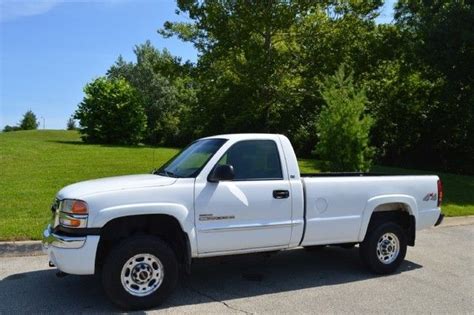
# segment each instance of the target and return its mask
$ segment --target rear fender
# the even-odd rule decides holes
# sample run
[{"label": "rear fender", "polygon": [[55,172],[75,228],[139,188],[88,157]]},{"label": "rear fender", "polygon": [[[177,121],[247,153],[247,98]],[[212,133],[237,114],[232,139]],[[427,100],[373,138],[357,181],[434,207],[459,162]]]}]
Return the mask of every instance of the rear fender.
[{"label": "rear fender", "polygon": [[377,207],[385,204],[396,203],[403,204],[411,216],[413,216],[416,224],[418,217],[418,209],[417,204],[415,198],[408,195],[383,195],[381,196],[377,196],[369,199],[363,212],[361,226],[358,239],[359,242],[363,241],[369,225],[371,217],[374,211]]}]

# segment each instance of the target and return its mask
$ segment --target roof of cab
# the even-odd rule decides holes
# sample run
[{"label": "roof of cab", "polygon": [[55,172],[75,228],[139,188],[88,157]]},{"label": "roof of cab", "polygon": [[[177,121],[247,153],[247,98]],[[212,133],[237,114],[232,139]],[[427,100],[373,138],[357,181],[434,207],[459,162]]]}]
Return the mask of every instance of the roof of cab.
[{"label": "roof of cab", "polygon": [[276,139],[283,135],[278,134],[262,133],[239,133],[237,134],[228,134],[216,135],[203,138],[201,139],[216,139],[216,138],[232,140],[238,140],[259,139]]}]

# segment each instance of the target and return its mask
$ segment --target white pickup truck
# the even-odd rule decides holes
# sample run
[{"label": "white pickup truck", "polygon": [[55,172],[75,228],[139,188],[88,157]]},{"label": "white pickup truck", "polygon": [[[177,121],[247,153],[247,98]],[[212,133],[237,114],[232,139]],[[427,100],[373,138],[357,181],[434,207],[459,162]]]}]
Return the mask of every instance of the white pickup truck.
[{"label": "white pickup truck", "polygon": [[337,244],[347,247],[358,244],[362,260],[374,273],[385,274],[395,271],[405,258],[407,245],[415,245],[415,231],[440,224],[443,217],[440,210],[442,195],[441,182],[437,176],[382,176],[374,174],[346,173],[301,175],[292,146],[286,136],[270,134],[233,134],[208,137],[195,141],[159,169],[150,174],[114,177],[81,182],[63,188],[57,195],[52,207],[52,220],[44,232],[43,246],[49,257],[50,265],[58,268],[61,274],[87,275],[100,272],[106,293],[114,303],[125,309],[143,309],[159,305],[176,286],[180,270],[189,272],[192,261],[204,257],[283,250],[298,247],[312,248]]}]

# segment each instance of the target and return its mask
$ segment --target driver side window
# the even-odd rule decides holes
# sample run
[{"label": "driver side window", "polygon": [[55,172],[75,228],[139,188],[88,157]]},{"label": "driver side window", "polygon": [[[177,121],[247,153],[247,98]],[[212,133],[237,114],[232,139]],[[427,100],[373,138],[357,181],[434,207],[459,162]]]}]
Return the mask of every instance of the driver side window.
[{"label": "driver side window", "polygon": [[250,140],[246,141],[240,141],[233,145],[222,157],[217,164],[220,165],[229,164],[233,166],[235,175],[234,180],[279,180],[283,179],[280,157],[278,149],[274,141],[270,140]]}]

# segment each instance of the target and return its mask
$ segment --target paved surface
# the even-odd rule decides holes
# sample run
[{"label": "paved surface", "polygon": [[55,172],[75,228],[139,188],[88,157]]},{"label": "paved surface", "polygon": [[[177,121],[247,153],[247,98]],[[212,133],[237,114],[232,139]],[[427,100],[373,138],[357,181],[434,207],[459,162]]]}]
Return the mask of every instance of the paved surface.
[{"label": "paved surface", "polygon": [[[178,313],[364,313],[474,313],[474,225],[435,228],[418,233],[417,246],[409,249],[406,261],[398,274],[382,277],[373,276],[364,270],[359,261],[356,249],[327,248],[322,251],[310,253],[299,249],[281,253],[266,261],[256,257],[242,257],[237,261],[200,263],[194,266],[192,276],[183,282],[169,301],[159,309],[150,312]],[[0,257],[0,313],[76,312],[100,312],[117,311],[107,300],[101,288],[100,279],[92,276],[70,276],[60,279],[55,277],[55,269],[48,268],[45,256],[30,257]]]}]

